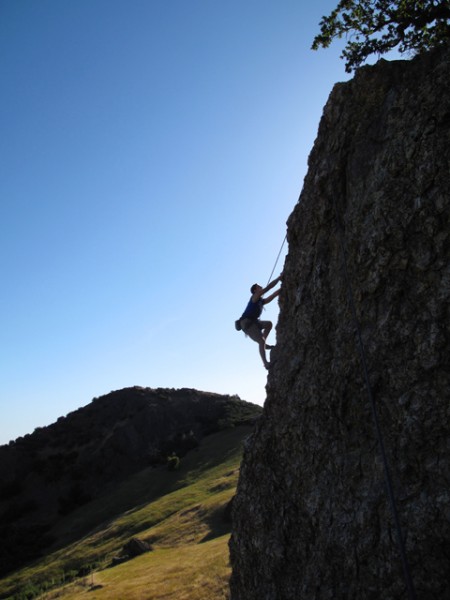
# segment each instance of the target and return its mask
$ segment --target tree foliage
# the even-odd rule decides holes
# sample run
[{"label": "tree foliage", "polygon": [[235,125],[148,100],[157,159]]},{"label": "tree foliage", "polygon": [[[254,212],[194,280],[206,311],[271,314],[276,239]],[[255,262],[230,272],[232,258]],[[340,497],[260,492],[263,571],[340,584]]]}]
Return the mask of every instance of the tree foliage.
[{"label": "tree foliage", "polygon": [[410,52],[417,53],[434,47],[450,40],[450,0],[340,0],[337,6],[328,17],[324,16],[320,22],[320,32],[313,41],[312,49],[316,50],[320,47],[328,47],[335,38],[340,38],[345,34],[347,38],[347,43],[341,55],[346,61],[345,71],[350,72],[362,64],[372,54],[383,54],[394,48],[398,48],[399,52]]}]

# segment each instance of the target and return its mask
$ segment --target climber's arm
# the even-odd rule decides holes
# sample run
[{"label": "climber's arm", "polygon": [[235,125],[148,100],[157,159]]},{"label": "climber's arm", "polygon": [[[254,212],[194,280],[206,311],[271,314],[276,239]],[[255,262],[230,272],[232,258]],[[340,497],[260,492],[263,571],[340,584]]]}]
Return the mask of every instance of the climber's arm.
[{"label": "climber's arm", "polygon": [[270,302],[279,295],[281,290],[279,289],[273,293],[266,298],[263,299],[263,304],[266,304]]},{"label": "climber's arm", "polygon": [[263,289],[262,288],[260,296],[261,295],[262,295],[274,287],[280,282],[282,278],[282,274],[276,278]]}]

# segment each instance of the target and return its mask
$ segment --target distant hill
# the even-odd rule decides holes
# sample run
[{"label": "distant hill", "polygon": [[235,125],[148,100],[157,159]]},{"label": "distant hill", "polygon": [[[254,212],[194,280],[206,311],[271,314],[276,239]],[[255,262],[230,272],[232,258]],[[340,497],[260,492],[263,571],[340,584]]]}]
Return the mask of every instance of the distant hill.
[{"label": "distant hill", "polygon": [[[42,556],[0,579],[0,600],[30,600],[36,598],[43,600],[84,600],[225,600],[229,598],[229,581],[230,571],[228,543],[231,526],[230,515],[243,449],[254,429],[253,425],[238,425],[206,436],[197,447],[187,453],[181,460],[178,469],[170,470],[166,465],[148,466],[114,485],[108,487],[95,499],[82,505],[58,520],[51,532],[58,542],[45,550]],[[136,556],[140,548],[145,553]]]},{"label": "distant hill", "polygon": [[[157,473],[159,468],[166,468],[168,456],[174,455],[181,459],[191,450],[199,446],[205,436],[241,425],[250,425],[261,412],[261,407],[242,401],[238,396],[227,396],[188,389],[154,389],[135,387],[116,391],[95,399],[88,405],[58,419],[55,423],[0,447],[0,535],[3,543],[0,549],[0,577],[16,569],[62,544],[59,531],[66,517],[81,507],[111,493],[132,475],[150,467]],[[98,524],[95,520],[81,520],[65,532],[64,543],[75,540]],[[96,518],[105,518],[101,510]]]}]

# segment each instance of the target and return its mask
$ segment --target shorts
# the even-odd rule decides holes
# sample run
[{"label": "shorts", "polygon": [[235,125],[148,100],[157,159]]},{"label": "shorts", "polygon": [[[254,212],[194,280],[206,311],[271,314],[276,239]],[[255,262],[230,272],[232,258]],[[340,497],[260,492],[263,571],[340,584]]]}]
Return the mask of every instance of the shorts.
[{"label": "shorts", "polygon": [[249,319],[243,318],[241,322],[242,329],[246,335],[247,335],[254,341],[258,343],[264,341],[262,334],[262,330],[270,325],[270,321],[265,321]]}]

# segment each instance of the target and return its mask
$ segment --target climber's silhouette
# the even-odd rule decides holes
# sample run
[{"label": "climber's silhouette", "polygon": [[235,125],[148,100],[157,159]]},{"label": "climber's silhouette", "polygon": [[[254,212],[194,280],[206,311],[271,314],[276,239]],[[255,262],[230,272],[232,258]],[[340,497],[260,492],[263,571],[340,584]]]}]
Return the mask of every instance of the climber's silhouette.
[{"label": "climber's silhouette", "polygon": [[272,323],[268,321],[259,320],[264,305],[270,302],[280,294],[280,288],[264,299],[263,295],[278,284],[282,278],[282,274],[264,288],[255,283],[250,290],[252,295],[248,304],[244,312],[237,323],[238,328],[242,329],[251,339],[258,343],[261,357],[265,367],[268,368],[269,364],[266,357],[266,349],[274,348],[265,343],[272,328]]}]

